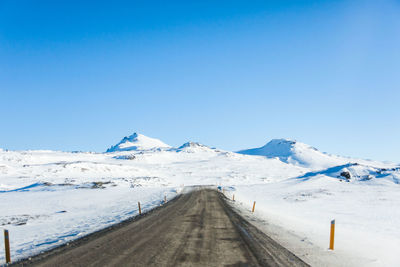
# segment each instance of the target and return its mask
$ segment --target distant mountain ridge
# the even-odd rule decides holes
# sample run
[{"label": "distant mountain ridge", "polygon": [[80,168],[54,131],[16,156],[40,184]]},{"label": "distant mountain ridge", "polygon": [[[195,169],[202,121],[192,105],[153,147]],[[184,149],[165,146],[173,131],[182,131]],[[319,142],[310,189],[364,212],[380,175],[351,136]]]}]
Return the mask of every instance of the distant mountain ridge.
[{"label": "distant mountain ridge", "polygon": [[[261,147],[241,150],[235,153],[246,155],[261,156],[268,158],[276,158],[285,163],[309,169],[311,171],[319,171],[342,165],[357,163],[363,166],[373,166],[377,168],[384,168],[385,164],[375,161],[350,158],[330,154],[322,152],[315,148],[306,144],[290,139],[273,139],[265,145]],[[196,142],[188,142],[178,147],[173,147],[165,143],[158,139],[149,137],[138,133],[133,134],[125,137],[117,144],[107,149],[106,153],[134,151],[140,152],[145,151],[170,151],[190,153],[217,153],[221,151]]]},{"label": "distant mountain ridge", "polygon": [[[349,159],[320,152],[319,150],[306,144],[289,139],[273,139],[262,147],[242,150],[236,152],[236,153],[248,155],[263,156],[269,158],[278,158],[283,162],[294,165],[314,169],[322,169],[348,163]],[[105,152],[141,151],[159,149],[169,149],[185,152],[213,151],[214,150],[205,145],[195,142],[188,142],[176,148],[174,148],[158,139],[149,137],[135,132],[131,135],[125,137],[118,143],[110,148]]]},{"label": "distant mountain ridge", "polygon": [[176,148],[174,148],[158,139],[145,136],[145,135],[134,132],[132,135],[124,137],[120,142],[106,150],[106,153],[120,152],[129,151],[140,151],[156,149],[163,149],[175,151],[180,152],[190,152],[192,153],[200,151],[213,151],[213,149],[207,146],[197,142],[187,142],[180,146]]}]

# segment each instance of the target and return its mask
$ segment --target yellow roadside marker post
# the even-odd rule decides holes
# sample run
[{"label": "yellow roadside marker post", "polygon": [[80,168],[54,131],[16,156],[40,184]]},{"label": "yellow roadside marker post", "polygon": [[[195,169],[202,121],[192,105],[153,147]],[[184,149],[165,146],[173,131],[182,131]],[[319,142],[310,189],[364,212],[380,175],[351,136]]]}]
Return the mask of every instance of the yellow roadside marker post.
[{"label": "yellow roadside marker post", "polygon": [[254,213],[256,201],[254,201],[252,211]]},{"label": "yellow roadside marker post", "polygon": [[10,248],[9,238],[9,234],[8,230],[4,230],[4,234],[5,248],[6,263],[11,263]]},{"label": "yellow roadside marker post", "polygon": [[330,237],[330,244],[329,248],[330,250],[334,250],[334,243],[335,227],[335,220],[332,220],[331,222]]}]

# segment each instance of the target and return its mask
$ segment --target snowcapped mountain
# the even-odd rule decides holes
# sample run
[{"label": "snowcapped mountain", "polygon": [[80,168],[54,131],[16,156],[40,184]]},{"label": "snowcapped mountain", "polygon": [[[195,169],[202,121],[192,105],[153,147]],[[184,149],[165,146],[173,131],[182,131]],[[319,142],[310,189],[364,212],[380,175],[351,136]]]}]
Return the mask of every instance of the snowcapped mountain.
[{"label": "snowcapped mountain", "polygon": [[129,151],[144,150],[148,150],[158,148],[170,148],[170,146],[164,143],[160,140],[159,139],[151,138],[141,134],[135,133],[131,135],[132,136],[125,137],[117,144],[111,147],[106,151],[107,153],[112,152]]},{"label": "snowcapped mountain", "polygon": [[348,158],[329,154],[321,152],[315,148],[303,143],[287,139],[273,139],[263,147],[238,151],[237,153],[251,155],[264,156],[268,158],[277,158],[283,162],[310,170],[297,178],[305,180],[323,176],[349,181],[368,181],[374,178],[384,182],[390,181],[391,183],[400,184],[399,166],[395,164],[386,164],[382,162]]},{"label": "snowcapped mountain", "polygon": [[197,142],[187,142],[185,143],[176,149],[177,152],[182,152],[180,151],[192,153],[204,151],[202,152],[210,152],[214,151],[213,149],[207,146]]},{"label": "snowcapped mountain", "polygon": [[278,158],[282,161],[287,163],[309,168],[315,169],[326,168],[342,164],[349,162],[349,159],[344,158],[328,154],[321,152],[315,148],[303,143],[288,139],[273,139],[262,147],[238,151],[237,153],[251,155],[257,155],[264,156],[270,158]]}]

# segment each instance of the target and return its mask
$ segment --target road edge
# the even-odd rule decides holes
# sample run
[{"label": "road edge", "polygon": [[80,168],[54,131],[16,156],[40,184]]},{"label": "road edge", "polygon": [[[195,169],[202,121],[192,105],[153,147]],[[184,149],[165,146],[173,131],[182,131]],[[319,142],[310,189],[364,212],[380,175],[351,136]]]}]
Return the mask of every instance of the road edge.
[{"label": "road edge", "polygon": [[20,259],[4,266],[27,266],[57,255],[67,250],[78,247],[92,240],[100,237],[106,233],[118,230],[135,221],[142,219],[160,209],[172,204],[178,200],[184,193],[180,193],[164,204],[153,208],[145,212],[140,215],[138,214],[134,216],[128,218],[122,221],[106,227],[102,229],[96,231],[72,240],[68,242],[52,248],[42,251],[38,254],[33,255],[29,257]]},{"label": "road edge", "polygon": [[[261,266],[311,266],[300,258],[271,238],[258,228],[252,224],[242,216],[229,204],[229,200],[225,195],[218,191],[221,203],[226,213],[246,244],[251,250]],[[270,250],[284,252],[278,254],[283,254],[284,257],[277,257],[275,253],[270,253]]]}]

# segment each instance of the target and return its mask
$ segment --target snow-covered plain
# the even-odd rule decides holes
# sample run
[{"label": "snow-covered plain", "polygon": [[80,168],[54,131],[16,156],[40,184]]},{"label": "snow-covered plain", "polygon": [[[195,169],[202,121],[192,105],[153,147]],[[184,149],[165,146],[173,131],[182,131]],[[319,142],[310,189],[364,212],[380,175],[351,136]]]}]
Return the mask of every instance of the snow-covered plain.
[{"label": "snow-covered plain", "polygon": [[[245,213],[255,200],[257,204],[255,214],[249,214],[280,233],[275,238],[312,265],[353,266],[395,266],[400,264],[400,257],[396,255],[400,245],[400,232],[397,228],[400,223],[400,166],[396,164],[346,158],[323,153],[305,144],[283,139],[273,140],[265,146],[257,149],[243,150],[237,153],[215,149],[196,143],[189,142],[175,149],[158,140],[137,133],[124,139],[105,153],[76,153],[53,151],[0,151],[0,226],[10,231],[13,260],[31,255],[118,222],[138,213],[137,202],[141,202],[145,210],[160,205],[165,194],[169,200],[180,193],[184,185],[223,185],[228,195],[234,193],[237,201],[233,204]],[[333,252],[327,250],[329,239],[329,224],[331,219],[336,219],[337,225],[336,248]],[[0,253],[0,262],[4,262],[4,253]]]}]

